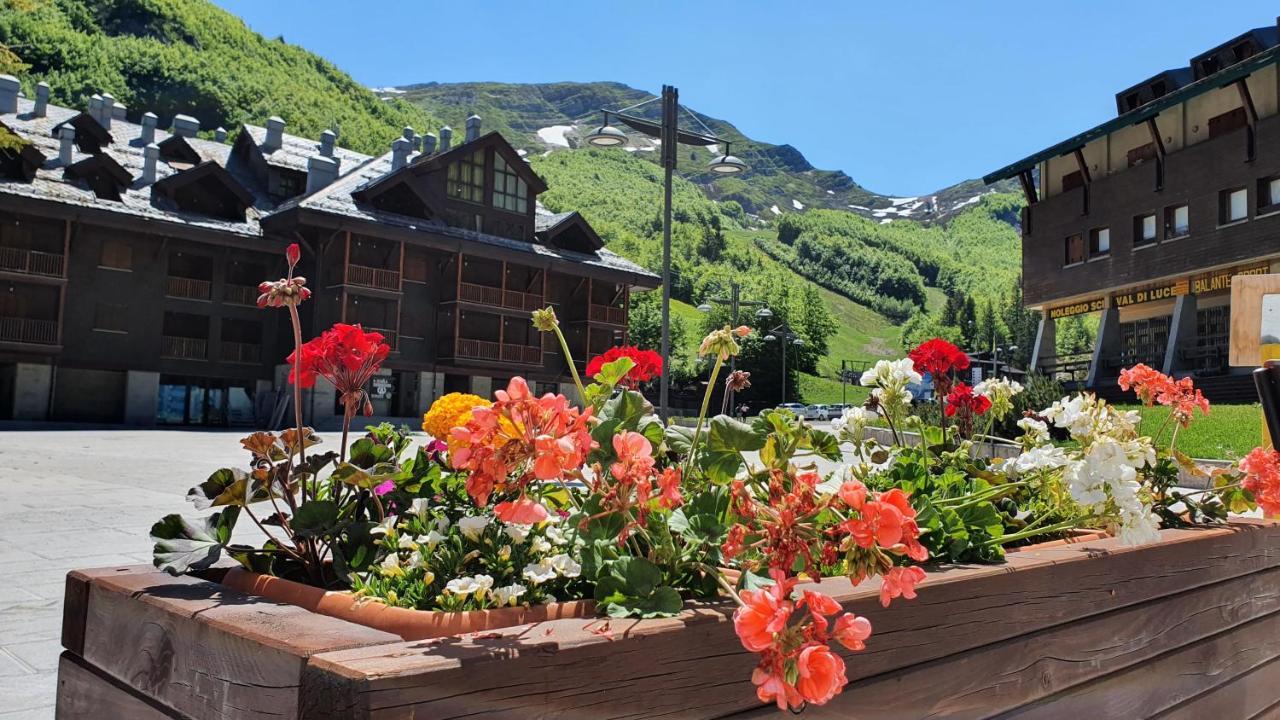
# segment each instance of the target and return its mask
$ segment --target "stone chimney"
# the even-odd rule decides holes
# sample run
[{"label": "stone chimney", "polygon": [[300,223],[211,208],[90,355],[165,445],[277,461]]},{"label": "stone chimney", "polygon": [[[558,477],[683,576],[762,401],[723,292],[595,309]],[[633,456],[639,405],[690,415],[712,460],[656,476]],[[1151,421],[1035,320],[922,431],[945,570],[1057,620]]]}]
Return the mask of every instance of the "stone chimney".
[{"label": "stone chimney", "polygon": [[306,192],[311,193],[323,188],[335,181],[338,175],[339,165],[334,159],[320,155],[315,155],[308,158]]},{"label": "stone chimney", "polygon": [[127,107],[121,103],[115,102],[112,107],[112,120],[126,120],[127,111]]},{"label": "stone chimney", "polygon": [[144,146],[144,160],[143,171],[141,179],[143,184],[148,185],[153,184],[157,178],[157,167],[160,151],[158,145],[152,143]]},{"label": "stone chimney", "polygon": [[445,126],[439,130],[439,151],[443,153],[449,151],[451,143],[452,128]]},{"label": "stone chimney", "polygon": [[144,146],[149,145],[155,142],[155,133],[158,126],[158,116],[152,112],[146,112],[141,118],[141,130],[139,140]]},{"label": "stone chimney", "polygon": [[190,116],[181,114],[174,116],[171,130],[172,134],[187,138],[195,138],[200,127],[200,124],[198,120]]},{"label": "stone chimney", "polygon": [[266,136],[262,145],[264,151],[269,152],[280,149],[282,146],[285,121],[278,116],[273,116],[267,120],[266,131]]},{"label": "stone chimney", "polygon": [[115,99],[110,93],[102,93],[96,119],[103,128],[110,131],[114,114]]},{"label": "stone chimney", "polygon": [[404,138],[398,138],[392,144],[392,160],[391,171],[398,170],[406,165],[412,150],[412,143]]},{"label": "stone chimney", "polygon": [[333,158],[336,140],[336,134],[331,130],[325,130],[320,135],[320,152],[321,156]]},{"label": "stone chimney", "polygon": [[479,139],[482,120],[480,116],[473,114],[466,119],[466,129],[465,142],[469,143]]},{"label": "stone chimney", "polygon": [[102,117],[103,99],[99,94],[95,94],[90,97],[88,109],[88,114],[96,121],[100,123],[102,122]]},{"label": "stone chimney", "polygon": [[50,95],[50,86],[44,82],[39,82],[36,87],[36,97],[33,112],[34,117],[47,117],[47,108]]},{"label": "stone chimney", "polygon": [[0,75],[0,114],[17,113],[18,99],[20,87],[20,82],[14,76],[8,75]]},{"label": "stone chimney", "polygon": [[69,124],[63,124],[59,130],[59,163],[65,167],[70,165],[74,162],[75,143],[74,145],[75,131],[73,126]]},{"label": "stone chimney", "polygon": [[216,142],[221,143],[225,143],[228,134],[226,129],[220,126],[214,130],[214,138]]}]

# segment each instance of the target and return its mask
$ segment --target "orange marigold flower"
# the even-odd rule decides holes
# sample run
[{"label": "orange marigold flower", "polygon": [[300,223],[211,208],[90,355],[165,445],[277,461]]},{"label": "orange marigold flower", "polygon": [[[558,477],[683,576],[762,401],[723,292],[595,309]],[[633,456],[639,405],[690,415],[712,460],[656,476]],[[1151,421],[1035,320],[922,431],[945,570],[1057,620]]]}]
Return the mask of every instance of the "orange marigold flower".
[{"label": "orange marigold flower", "polygon": [[433,437],[439,440],[447,440],[452,429],[466,424],[475,408],[492,406],[490,401],[473,394],[453,392],[442,396],[434,401],[423,417],[422,429]]}]

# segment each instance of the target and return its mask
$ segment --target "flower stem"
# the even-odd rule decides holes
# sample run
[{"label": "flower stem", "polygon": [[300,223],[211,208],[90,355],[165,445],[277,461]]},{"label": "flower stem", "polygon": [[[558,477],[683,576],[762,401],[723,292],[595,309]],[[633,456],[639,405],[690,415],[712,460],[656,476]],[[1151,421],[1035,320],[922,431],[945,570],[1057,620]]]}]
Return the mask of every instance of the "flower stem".
[{"label": "flower stem", "polygon": [[587,403],[585,388],[579,375],[571,352],[567,342],[557,322],[553,329],[554,333],[558,341],[566,359],[570,372],[580,397],[580,401],[584,407]]},{"label": "flower stem", "polygon": [[1026,530],[989,541],[985,545],[988,547],[996,545],[1005,545],[1038,535],[1040,535],[1074,529],[1077,524],[1073,521],[1064,521],[1056,524],[1032,530]]},{"label": "flower stem", "polygon": [[[302,374],[302,354],[301,349],[302,343],[300,319],[296,304],[288,305],[294,340],[294,369],[293,398],[298,458],[297,464],[301,467],[305,462],[305,446],[302,427],[302,394],[301,390]],[[306,488],[304,483],[300,490],[303,502],[306,502]],[[290,459],[292,464],[293,448],[290,448]]]},{"label": "flower stem", "polygon": [[704,421],[707,414],[712,393],[719,373],[723,365],[724,359],[721,355],[717,355],[716,361],[713,367],[701,405],[699,416],[691,442],[686,469],[686,474],[692,467],[696,448]]},{"label": "flower stem", "polygon": [[700,567],[714,578],[719,586],[728,593],[738,606],[745,607],[745,603],[740,597],[737,591],[724,577],[720,570],[705,563],[699,563]]}]

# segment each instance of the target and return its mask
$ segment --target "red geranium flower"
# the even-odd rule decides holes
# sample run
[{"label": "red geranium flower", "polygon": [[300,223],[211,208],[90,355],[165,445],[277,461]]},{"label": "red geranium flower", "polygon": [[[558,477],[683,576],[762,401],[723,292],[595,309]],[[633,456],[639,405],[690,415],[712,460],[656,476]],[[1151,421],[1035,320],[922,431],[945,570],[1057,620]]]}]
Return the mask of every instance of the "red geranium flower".
[{"label": "red geranium flower", "polygon": [[933,338],[923,343],[908,353],[916,371],[921,374],[929,374],[933,380],[935,391],[938,395],[947,395],[951,386],[951,372],[966,369],[970,366],[969,356],[953,344],[940,338]]},{"label": "red geranium flower", "polygon": [[352,413],[363,399],[365,415],[372,415],[372,405],[363,387],[379,369],[390,350],[380,333],[364,331],[360,325],[349,325],[339,323],[300,347],[300,368],[295,362],[298,351],[290,354],[287,360],[291,367],[288,380],[305,388],[314,387],[317,376],[323,377],[335,386],[339,397]]},{"label": "red geranium flower", "polygon": [[947,397],[945,413],[947,417],[952,417],[961,412],[977,415],[985,413],[991,406],[991,402],[986,396],[974,394],[972,387],[962,382],[956,384]]},{"label": "red geranium flower", "polygon": [[630,358],[635,365],[628,371],[621,384],[629,389],[635,389],[640,383],[647,382],[662,375],[663,365],[661,356],[653,350],[641,349],[634,346],[620,346],[611,348],[604,353],[593,358],[589,361],[585,371],[588,376],[593,377],[601,371],[603,366],[624,357]]}]

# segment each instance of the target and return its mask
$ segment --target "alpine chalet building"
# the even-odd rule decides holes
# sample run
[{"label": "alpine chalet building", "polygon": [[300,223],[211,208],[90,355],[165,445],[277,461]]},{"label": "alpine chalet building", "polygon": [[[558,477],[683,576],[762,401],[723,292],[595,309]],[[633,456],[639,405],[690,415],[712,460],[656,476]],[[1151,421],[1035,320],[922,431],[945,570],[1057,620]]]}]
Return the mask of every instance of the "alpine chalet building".
[{"label": "alpine chalet building", "polygon": [[[232,143],[221,128],[201,138],[198,120],[179,114],[164,125],[151,112],[135,116],[109,95],[93,96],[86,111],[53,106],[42,83],[31,100],[21,95],[17,79],[0,76],[0,125],[17,146],[0,151],[0,419],[219,426],[276,424],[287,408],[286,357],[293,347],[287,312],[256,308],[257,283],[284,274],[283,248],[295,241],[303,247],[302,274],[315,295],[302,308],[305,336],[311,337],[336,322],[357,323],[384,334],[393,352],[369,388],[378,417],[415,417],[446,391],[488,393],[520,374],[542,391],[563,389],[569,370],[559,347],[532,328],[529,311],[553,304],[579,361],[625,340],[631,291],[656,287],[657,277],[607,250],[591,226],[577,213],[547,214],[536,203],[546,184],[498,133],[481,134],[479,117],[468,118],[463,142],[455,143],[448,128],[423,136],[408,128],[382,156],[370,157],[338,147],[332,131],[315,140],[289,135],[281,118],[242,127]],[[302,402],[309,421],[322,427],[336,423],[334,389],[322,381]]]},{"label": "alpine chalet building", "polygon": [[[1189,65],[1166,70],[1116,94],[1116,117],[984,177],[986,182],[1018,177],[1028,202],[1022,220],[1022,270],[1025,303],[1044,313],[1031,361],[1033,369],[1073,378],[1104,393],[1113,393],[1119,369],[1140,362],[1174,375],[1194,375],[1211,399],[1252,399],[1247,369],[1227,367],[1231,277],[1280,271],[1280,81],[1277,26],[1254,29],[1190,59]],[[1089,313],[1100,315],[1095,347],[1075,355],[1055,351],[1056,323],[1066,317]]]}]

